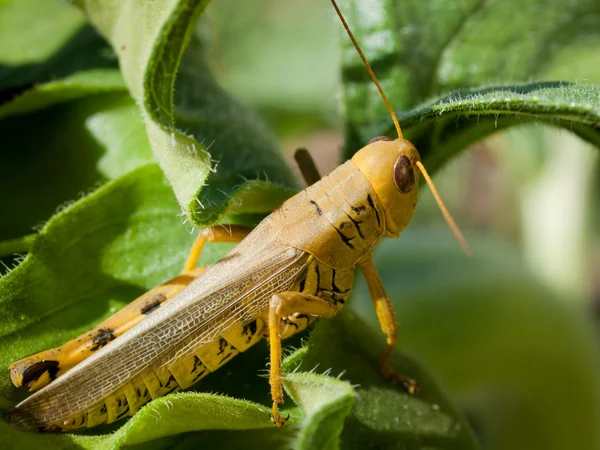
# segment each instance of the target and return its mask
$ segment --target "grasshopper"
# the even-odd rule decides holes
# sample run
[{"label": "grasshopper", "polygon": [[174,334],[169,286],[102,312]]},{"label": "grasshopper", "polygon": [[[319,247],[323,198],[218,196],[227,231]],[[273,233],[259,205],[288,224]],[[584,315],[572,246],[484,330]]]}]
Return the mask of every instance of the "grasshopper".
[{"label": "grasshopper", "polygon": [[[403,137],[397,118],[379,83],[335,2],[331,0],[340,19],[389,110],[398,133],[397,140],[379,136],[327,176],[320,178],[307,152],[300,152],[297,159],[309,187],[288,200],[252,230],[239,226],[206,228],[196,239],[181,275],[148,292],[90,331],[62,346],[21,359],[9,366],[13,384],[37,391],[10,411],[10,420],[19,427],[44,431],[66,431],[109,423],[134,414],[150,400],[189,387],[265,337],[270,345],[270,382],[272,402],[272,422],[279,428],[286,422],[278,410],[284,400],[282,384],[282,340],[304,329],[318,317],[333,318],[350,296],[355,268],[359,268],[365,277],[386,342],[378,362],[379,369],[384,377],[403,384],[411,394],[418,392],[418,385],[414,380],[395,374],[387,364],[397,340],[397,327],[393,308],[372,260],[372,251],[383,237],[397,237],[410,221],[417,203],[419,176],[423,174],[451,228],[467,251],[467,245],[441,200],[422,163],[415,147]],[[198,259],[206,242],[239,242],[238,246],[213,266],[196,268]]]}]

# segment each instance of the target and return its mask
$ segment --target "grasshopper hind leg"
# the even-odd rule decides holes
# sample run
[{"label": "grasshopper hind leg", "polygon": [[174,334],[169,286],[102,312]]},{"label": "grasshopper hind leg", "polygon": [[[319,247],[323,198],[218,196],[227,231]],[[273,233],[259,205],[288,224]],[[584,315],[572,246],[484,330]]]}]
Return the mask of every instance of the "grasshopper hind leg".
[{"label": "grasshopper hind leg", "polygon": [[250,229],[240,226],[216,226],[202,230],[193,245],[181,275],[174,278],[147,292],[89,331],[59,347],[34,354],[18,360],[9,366],[11,380],[16,387],[25,386],[31,391],[35,391],[45,386],[64,373],[90,356],[96,351],[142,321],[206,271],[209,266],[196,267],[199,257],[206,242],[239,242],[249,233]]},{"label": "grasshopper hind leg", "polygon": [[45,386],[110,342],[146,318],[205,271],[208,267],[201,267],[172,279],[161,285],[147,292],[92,329],[59,347],[37,353],[18,360],[9,366],[11,380],[16,387],[25,386],[30,391],[35,391]]}]

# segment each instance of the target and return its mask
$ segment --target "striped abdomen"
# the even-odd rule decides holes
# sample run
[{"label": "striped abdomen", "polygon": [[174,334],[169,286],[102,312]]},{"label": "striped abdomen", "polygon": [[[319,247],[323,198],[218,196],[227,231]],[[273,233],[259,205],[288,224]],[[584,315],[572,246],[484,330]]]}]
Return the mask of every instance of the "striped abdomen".
[{"label": "striped abdomen", "polygon": [[239,323],[229,329],[213,342],[203,345],[194,351],[177,359],[169,364],[156,367],[152,367],[130,380],[117,391],[93,405],[88,410],[76,413],[70,417],[59,422],[44,425],[44,431],[67,431],[84,427],[90,427],[110,423],[134,414],[144,405],[154,399],[188,388],[210,373],[215,371],[230,361],[234,356],[246,350],[257,342],[263,337],[264,329],[264,321],[256,319],[243,325]]}]

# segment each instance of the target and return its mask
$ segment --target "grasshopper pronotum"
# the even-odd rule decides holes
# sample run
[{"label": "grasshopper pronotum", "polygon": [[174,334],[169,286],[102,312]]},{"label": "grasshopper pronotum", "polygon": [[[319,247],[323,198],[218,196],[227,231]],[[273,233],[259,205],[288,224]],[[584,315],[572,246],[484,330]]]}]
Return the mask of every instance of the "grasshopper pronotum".
[{"label": "grasshopper pronotum", "polygon": [[[24,358],[10,365],[13,384],[38,391],[11,410],[10,418],[18,426],[48,431],[65,431],[112,422],[136,412],[150,400],[190,386],[263,338],[268,338],[270,347],[270,379],[273,423],[280,428],[285,421],[278,411],[283,401],[280,341],[307,327],[317,317],[332,318],[350,296],[355,267],[359,268],[366,278],[381,328],[388,339],[378,363],[382,376],[402,382],[409,392],[414,393],[419,389],[416,381],[396,375],[387,364],[396,343],[396,323],[393,309],[372,261],[372,250],[384,236],[396,237],[410,222],[417,202],[419,174],[423,173],[455,235],[467,250],[466,243],[443,205],[412,144],[403,139],[400,125],[381,87],[336,4],[331,0],[334,7],[379,91],[392,117],[398,133],[398,139],[376,138],[333,172],[317,181],[313,171],[303,170],[309,187],[288,200],[251,231],[240,226],[207,228],[201,232],[192,249],[182,275],[150,291],[89,332],[58,348]],[[240,242],[236,248],[212,267],[195,268],[205,242]]]}]

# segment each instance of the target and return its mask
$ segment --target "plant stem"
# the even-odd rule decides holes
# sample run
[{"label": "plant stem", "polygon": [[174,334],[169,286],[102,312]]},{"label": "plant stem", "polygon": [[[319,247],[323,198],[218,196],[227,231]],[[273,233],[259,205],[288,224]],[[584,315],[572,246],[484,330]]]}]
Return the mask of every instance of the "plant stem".
[{"label": "plant stem", "polygon": [[31,248],[38,234],[30,234],[14,239],[4,241],[0,241],[0,257],[5,256],[16,253],[24,253],[30,251]]}]

